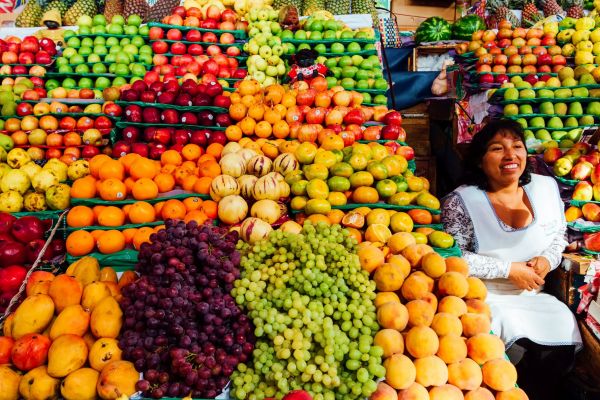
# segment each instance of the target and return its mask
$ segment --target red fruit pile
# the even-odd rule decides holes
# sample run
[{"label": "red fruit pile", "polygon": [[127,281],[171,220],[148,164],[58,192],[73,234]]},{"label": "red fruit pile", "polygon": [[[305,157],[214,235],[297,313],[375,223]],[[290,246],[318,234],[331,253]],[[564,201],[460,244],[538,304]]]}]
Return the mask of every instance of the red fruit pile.
[{"label": "red fruit pile", "polygon": [[40,40],[33,36],[27,36],[22,39],[14,36],[10,36],[4,40],[0,39],[0,61],[4,64],[38,65],[38,66],[51,64],[52,58],[57,53],[55,41],[45,38]]},{"label": "red fruit pile", "polygon": [[[202,9],[191,7],[187,9],[182,6],[175,7],[172,11],[172,14],[166,17],[162,21],[163,23],[176,26],[197,27],[204,29],[235,30],[241,30],[245,31],[248,25],[247,21],[240,21],[236,12],[232,10],[228,9],[223,10],[219,7],[215,5],[211,5]],[[151,29],[149,33],[151,41],[156,35]]]}]

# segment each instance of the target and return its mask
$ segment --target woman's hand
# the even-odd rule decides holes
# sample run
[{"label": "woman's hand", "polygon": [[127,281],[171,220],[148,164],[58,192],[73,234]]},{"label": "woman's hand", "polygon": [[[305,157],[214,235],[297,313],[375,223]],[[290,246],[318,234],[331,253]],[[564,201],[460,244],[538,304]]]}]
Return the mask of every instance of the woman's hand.
[{"label": "woman's hand", "polygon": [[551,269],[550,263],[545,256],[538,256],[533,258],[527,262],[527,266],[533,268],[536,274],[540,276],[543,280],[545,277],[550,271]]},{"label": "woman's hand", "polygon": [[539,276],[532,267],[529,267],[526,263],[522,262],[512,262],[508,278],[515,284],[518,288],[526,290],[534,290],[539,288],[539,286],[544,284],[544,279]]}]

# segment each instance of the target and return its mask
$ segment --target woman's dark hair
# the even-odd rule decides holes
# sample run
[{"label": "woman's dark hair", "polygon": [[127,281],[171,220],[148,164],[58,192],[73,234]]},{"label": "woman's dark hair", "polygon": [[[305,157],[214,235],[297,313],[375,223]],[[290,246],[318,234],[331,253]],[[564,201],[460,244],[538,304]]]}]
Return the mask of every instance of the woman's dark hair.
[{"label": "woman's dark hair", "polygon": [[[525,139],[523,130],[520,124],[511,120],[495,120],[486,124],[473,138],[467,152],[464,162],[464,171],[462,179],[462,184],[476,186],[482,190],[487,190],[489,185],[488,179],[481,166],[482,160],[488,149],[488,143],[497,133],[502,131],[511,133],[525,144]],[[531,181],[531,177],[532,167],[528,160],[525,169],[519,180],[519,186],[523,186]]]}]

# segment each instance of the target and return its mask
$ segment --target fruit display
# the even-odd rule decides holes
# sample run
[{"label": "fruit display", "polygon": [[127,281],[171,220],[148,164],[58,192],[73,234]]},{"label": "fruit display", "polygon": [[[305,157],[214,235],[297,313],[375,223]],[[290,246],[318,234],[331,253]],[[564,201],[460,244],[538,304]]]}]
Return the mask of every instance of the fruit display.
[{"label": "fruit display", "polygon": [[237,304],[248,312],[249,318],[254,322],[257,341],[251,360],[239,365],[232,376],[231,396],[240,399],[280,398],[290,390],[304,389],[312,393],[315,399],[363,398],[376,391],[376,380],[385,376],[385,369],[381,364],[382,349],[375,345],[373,337],[378,329],[373,301],[375,285],[369,281],[367,272],[361,269],[356,250],[356,243],[339,225],[311,224],[307,222],[299,232],[274,231],[267,238],[250,245],[241,246],[243,268],[232,292]]},{"label": "fruit display", "polygon": [[264,86],[268,86],[279,82],[287,74],[287,68],[282,58],[283,54],[287,52],[288,47],[282,43],[282,39],[276,35],[281,31],[278,11],[270,7],[266,7],[259,9],[255,9],[250,11],[248,30],[249,40],[243,46],[243,51],[249,54],[247,62],[249,76],[256,80]]}]

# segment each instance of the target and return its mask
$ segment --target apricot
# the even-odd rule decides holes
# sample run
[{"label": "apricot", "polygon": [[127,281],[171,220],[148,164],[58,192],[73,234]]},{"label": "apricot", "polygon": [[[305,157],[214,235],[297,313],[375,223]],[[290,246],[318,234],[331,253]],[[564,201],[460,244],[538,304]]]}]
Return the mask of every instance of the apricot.
[{"label": "apricot", "polygon": [[467,311],[470,313],[477,313],[487,315],[491,320],[491,310],[488,304],[483,301],[484,300],[474,299],[468,299],[467,301],[466,299]]},{"label": "apricot", "polygon": [[435,282],[434,279],[433,279],[427,275],[422,271],[414,271],[413,274],[422,278],[427,282],[428,286],[428,290],[431,292],[433,291],[435,286]]},{"label": "apricot", "polygon": [[433,329],[425,326],[415,326],[409,330],[405,337],[405,349],[415,358],[421,358],[435,355],[439,348],[439,340],[437,335]]},{"label": "apricot", "polygon": [[445,261],[443,257],[437,253],[433,252],[424,255],[421,260],[421,267],[424,273],[433,278],[438,278],[443,275],[446,271],[446,266]]},{"label": "apricot", "polygon": [[416,369],[412,361],[406,356],[402,354],[395,354],[384,361],[384,366],[386,369],[386,383],[395,389],[407,389],[415,382],[416,376]]},{"label": "apricot", "polygon": [[369,400],[397,400],[397,394],[396,390],[384,382],[380,382],[377,384],[377,388],[375,392],[373,392],[369,398]]},{"label": "apricot", "polygon": [[466,358],[458,362],[448,365],[448,383],[452,384],[462,390],[473,390],[479,387],[482,382],[482,372],[480,366],[474,361],[468,358]]},{"label": "apricot", "polygon": [[[382,291],[395,291],[400,289],[404,281],[405,276],[401,267],[391,263],[385,263],[378,267],[375,271],[373,278],[376,284],[377,290]],[[405,262],[408,264],[408,261]]]},{"label": "apricot", "polygon": [[413,361],[416,369],[416,382],[426,387],[444,385],[448,380],[448,369],[443,360],[436,356],[427,356],[429,357],[420,358]]},{"label": "apricot", "polygon": [[469,267],[466,261],[459,257],[452,256],[445,259],[446,267],[447,272],[458,272],[466,277],[469,273]]},{"label": "apricot", "polygon": [[482,333],[486,333],[490,332],[491,328],[491,324],[490,320],[487,315],[475,313],[467,313],[461,316],[461,321],[463,328],[463,335],[468,338],[476,335]]},{"label": "apricot", "polygon": [[416,245],[416,239],[411,233],[407,232],[399,232],[394,234],[388,239],[387,244],[392,254],[397,254],[399,253],[409,246]]},{"label": "apricot", "polygon": [[429,400],[429,394],[427,390],[421,384],[414,382],[409,388],[399,391],[397,396],[397,400]]},{"label": "apricot", "polygon": [[432,322],[435,313],[435,309],[431,307],[429,303],[423,300],[413,300],[405,304],[409,314],[408,327],[419,326],[430,326]]},{"label": "apricot", "polygon": [[528,400],[529,398],[525,392],[525,391],[520,388],[515,387],[506,391],[498,392],[496,395],[496,400]]},{"label": "apricot", "polygon": [[413,273],[406,278],[402,286],[401,291],[402,296],[408,301],[415,300],[423,298],[426,294],[430,292],[429,287],[429,282],[423,277],[415,273]]},{"label": "apricot", "polygon": [[372,245],[362,246],[358,251],[358,254],[361,266],[365,270],[370,273],[372,272],[380,266],[385,262],[385,258],[384,254],[382,250]]},{"label": "apricot", "polygon": [[517,372],[515,366],[507,360],[503,358],[498,358],[486,362],[482,367],[483,379],[484,384],[495,391],[506,391],[514,387],[515,387],[517,379]]},{"label": "apricot", "polygon": [[438,304],[438,300],[434,293],[429,292],[425,294],[425,296],[420,299],[426,302],[431,306],[434,311],[437,310]]},{"label": "apricot", "polygon": [[414,268],[420,266],[421,260],[424,255],[428,253],[434,252],[434,250],[429,246],[425,244],[415,244],[409,246],[402,250],[401,254],[409,261],[410,265]]},{"label": "apricot", "polygon": [[438,313],[450,313],[460,318],[462,315],[467,313],[467,307],[465,302],[461,298],[454,296],[446,296],[439,301],[438,309]]},{"label": "apricot", "polygon": [[440,295],[445,296],[455,296],[461,298],[465,297],[467,294],[469,289],[469,285],[465,276],[458,272],[446,272],[439,278],[438,285],[438,290]]},{"label": "apricot", "polygon": [[380,306],[377,310],[377,319],[381,327],[385,328],[394,329],[401,331],[405,329],[408,322],[408,311],[406,307],[400,303],[393,302],[389,302]]},{"label": "apricot", "polygon": [[494,395],[488,389],[481,387],[477,388],[477,389],[469,391],[465,396],[465,400],[495,400]]},{"label": "apricot", "polygon": [[464,400],[463,394],[461,390],[454,386],[449,384],[445,384],[445,385],[434,387],[429,391],[430,400]]},{"label": "apricot", "polygon": [[446,364],[456,363],[461,361],[467,357],[467,347],[465,339],[460,336],[456,335],[447,335],[439,338],[439,348],[437,354]]},{"label": "apricot", "polygon": [[468,357],[472,359],[480,365],[482,365],[491,360],[503,357],[504,356],[505,348],[504,344],[498,336],[487,333],[484,333],[473,336],[467,340],[467,345]]},{"label": "apricot", "polygon": [[485,300],[487,296],[487,289],[485,285],[482,280],[476,277],[467,277],[468,288],[469,288],[465,298],[470,299],[474,299]]},{"label": "apricot", "polygon": [[462,336],[462,324],[460,320],[456,315],[449,313],[444,312],[440,312],[435,314],[431,324],[431,328],[435,331],[438,336],[443,337],[441,336],[453,335]]},{"label": "apricot", "polygon": [[391,255],[387,260],[388,263],[395,265],[401,268],[404,278],[405,278],[409,275],[411,271],[411,267],[410,264],[406,258],[399,254],[394,254],[396,255]]},{"label": "apricot", "polygon": [[404,350],[404,340],[401,333],[394,329],[383,329],[378,331],[374,338],[374,345],[381,347],[383,350],[383,357],[386,358],[391,356],[395,354],[402,354]]},{"label": "apricot", "polygon": [[375,307],[379,307],[383,304],[394,301],[400,303],[400,300],[397,294],[393,292],[378,292],[374,301]]}]

